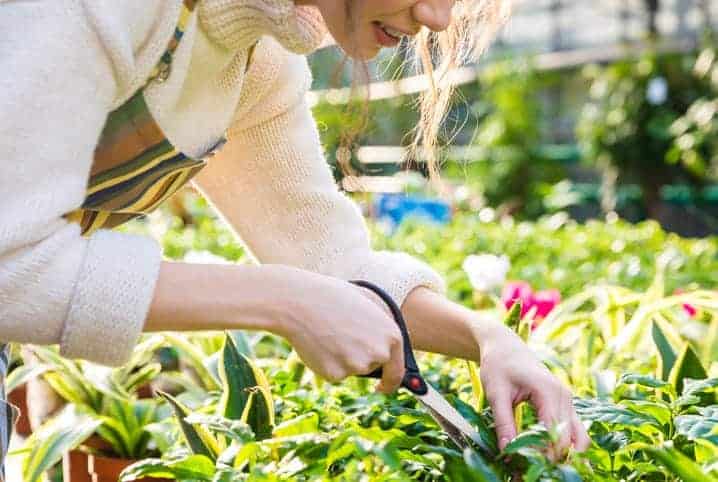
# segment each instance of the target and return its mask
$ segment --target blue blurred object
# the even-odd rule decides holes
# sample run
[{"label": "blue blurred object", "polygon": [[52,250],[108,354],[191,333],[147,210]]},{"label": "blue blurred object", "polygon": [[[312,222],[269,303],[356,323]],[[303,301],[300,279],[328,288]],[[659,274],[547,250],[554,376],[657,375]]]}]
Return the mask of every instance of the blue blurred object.
[{"label": "blue blurred object", "polygon": [[390,223],[392,230],[399,226],[403,220],[409,217],[417,217],[424,220],[442,225],[448,223],[451,218],[451,207],[445,201],[438,199],[400,193],[382,193],[375,196],[373,204],[373,210],[377,219]]}]

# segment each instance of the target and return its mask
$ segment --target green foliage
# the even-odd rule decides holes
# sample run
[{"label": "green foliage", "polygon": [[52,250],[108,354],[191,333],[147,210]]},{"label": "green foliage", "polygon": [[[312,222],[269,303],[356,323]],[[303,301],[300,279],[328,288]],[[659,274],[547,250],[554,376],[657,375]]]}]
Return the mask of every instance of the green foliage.
[{"label": "green foliage", "polygon": [[[584,107],[577,126],[577,136],[582,146],[586,161],[602,169],[615,169],[622,182],[635,182],[641,185],[649,214],[655,216],[662,186],[680,180],[685,184],[700,185],[705,180],[716,177],[715,108],[716,90],[710,79],[713,66],[714,46],[710,44],[703,54],[660,54],[650,51],[637,61],[631,60],[620,61],[605,67],[591,66],[585,69],[585,74],[591,83],[589,101]],[[696,59],[703,59],[702,64],[708,64],[702,75],[697,75]]]},{"label": "green foliage", "polygon": [[43,480],[43,474],[59,461],[64,453],[75,448],[94,432],[103,422],[90,414],[81,413],[75,405],[69,404],[63,410],[31,435],[25,446],[25,455],[22,466],[23,479],[27,482],[35,482]]},{"label": "green foliage", "polygon": [[160,365],[152,361],[155,352],[163,343],[162,336],[147,337],[136,349],[128,363],[121,367],[111,368],[82,361],[73,361],[62,358],[54,347],[32,347],[41,364],[34,371],[41,374],[57,394],[69,403],[59,414],[49,420],[27,440],[23,449],[26,453],[23,465],[24,480],[34,481],[59,460],[64,452],[75,448],[93,434],[97,434],[110,445],[113,456],[139,458],[157,453],[151,448],[151,433],[145,429],[147,425],[159,420],[158,402],[154,400],[136,400],[136,390],[158,376]]},{"label": "green foliage", "polygon": [[[247,337],[245,349],[221,334],[173,337],[193,379],[175,399],[177,417],[164,421],[167,433],[185,433],[164,446],[162,458],[145,460],[124,472],[123,481],[143,474],[211,481],[260,480],[406,480],[439,481],[508,480],[516,476],[528,481],[694,480],[699,473],[707,480],[718,475],[718,447],[716,443],[718,296],[711,290],[718,286],[718,239],[689,240],[665,233],[652,221],[634,226],[619,220],[578,225],[560,214],[529,224],[508,219],[484,223],[471,213],[458,213],[451,225],[439,228],[413,223],[405,224],[389,239],[376,232],[375,247],[405,251],[425,259],[447,277],[451,297],[471,307],[474,294],[460,266],[467,255],[488,252],[507,254],[512,263],[510,276],[531,282],[536,288],[559,288],[565,299],[533,332],[525,332],[529,344],[559,378],[571,386],[577,396],[574,402],[594,442],[587,454],[571,453],[567,459],[553,463],[545,454],[557,433],[538,424],[531,406],[521,408],[518,436],[496,457],[473,451],[459,453],[432,419],[406,392],[386,396],[375,394],[366,379],[350,379],[332,386],[316,378],[289,350],[285,343],[271,336]],[[425,377],[474,425],[491,446],[495,446],[494,422],[476,369],[466,369],[466,363],[426,354],[419,359]],[[485,310],[484,316],[499,318],[506,314],[503,308]],[[251,406],[262,409],[262,418],[249,417]],[[684,303],[697,309],[695,318],[684,312]],[[509,324],[521,331],[526,324],[514,318]],[[259,404],[268,398],[258,385],[271,391],[271,403]],[[202,454],[208,439],[213,448]]]},{"label": "green foliage", "polygon": [[699,85],[702,96],[695,100],[688,108],[685,113],[670,126],[670,132],[673,138],[672,144],[666,156],[666,160],[670,163],[681,165],[696,176],[702,178],[718,178],[718,61],[716,61],[717,50],[714,44],[705,48],[698,55],[693,68],[693,75]]},{"label": "green foliage", "polygon": [[654,279],[660,261],[665,264],[665,291],[671,294],[675,289],[696,286],[711,288],[718,286],[718,238],[686,239],[663,231],[656,222],[648,221],[633,225],[619,219],[608,222],[591,221],[580,225],[561,213],[540,219],[535,223],[517,222],[510,218],[495,222],[483,222],[475,214],[458,212],[450,224],[438,227],[411,220],[403,223],[391,237],[384,236],[378,229],[373,232],[376,248],[403,251],[426,260],[446,277],[451,297],[467,305],[472,306],[473,291],[467,276],[461,266],[467,255],[482,253],[493,253],[505,255],[512,261],[508,278],[527,281],[537,289],[558,288],[564,297],[569,297],[592,285],[611,284],[637,290],[646,290]]}]

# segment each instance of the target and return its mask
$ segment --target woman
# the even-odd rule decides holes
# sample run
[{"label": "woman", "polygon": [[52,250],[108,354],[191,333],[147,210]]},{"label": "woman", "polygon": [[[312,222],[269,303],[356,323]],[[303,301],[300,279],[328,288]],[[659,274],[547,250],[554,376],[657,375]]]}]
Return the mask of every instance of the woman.
[{"label": "woman", "polygon": [[[444,281],[427,265],[405,254],[371,251],[365,225],[355,204],[337,190],[322,154],[315,126],[304,97],[311,81],[304,54],[316,49],[328,31],[348,55],[363,60],[421,29],[441,32],[456,25],[451,13],[460,8],[480,14],[475,29],[488,33],[501,0],[364,0],[130,0],[11,0],[0,5],[0,243],[0,340],[60,346],[63,355],[116,366],[126,360],[142,331],[221,329],[262,329],[286,337],[311,369],[333,382],[384,367],[379,389],[391,393],[404,374],[400,336],[385,306],[374,294],[346,281],[363,278],[384,288],[401,306],[417,348],[478,361],[502,447],[515,435],[512,406],[530,397],[545,424],[564,422],[559,452],[572,444],[581,451],[590,443],[576,416],[569,392],[510,330],[446,299]],[[190,180],[209,200],[261,264],[221,266],[164,262],[156,240],[109,229],[152,209]],[[422,134],[431,142],[431,125]]]}]

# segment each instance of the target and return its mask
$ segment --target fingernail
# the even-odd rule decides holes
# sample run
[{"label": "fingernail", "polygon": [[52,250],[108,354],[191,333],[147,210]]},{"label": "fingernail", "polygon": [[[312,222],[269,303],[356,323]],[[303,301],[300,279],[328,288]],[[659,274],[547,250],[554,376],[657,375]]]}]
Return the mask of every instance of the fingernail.
[{"label": "fingernail", "polygon": [[507,444],[508,444],[509,440],[507,437],[502,437],[500,440],[499,445],[502,451],[504,449]]}]

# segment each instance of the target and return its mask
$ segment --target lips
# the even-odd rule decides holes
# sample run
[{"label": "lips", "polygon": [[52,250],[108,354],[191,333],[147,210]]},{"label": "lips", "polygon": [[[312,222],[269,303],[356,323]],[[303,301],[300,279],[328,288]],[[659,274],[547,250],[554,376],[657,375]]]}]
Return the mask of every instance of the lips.
[{"label": "lips", "polygon": [[402,32],[375,21],[372,24],[375,36],[379,44],[388,47],[393,47],[399,44],[402,38],[405,34]]}]

